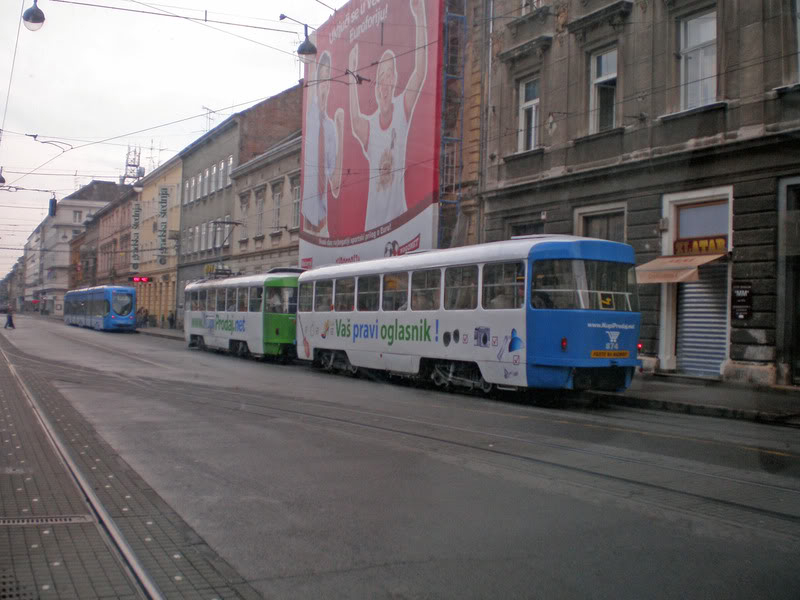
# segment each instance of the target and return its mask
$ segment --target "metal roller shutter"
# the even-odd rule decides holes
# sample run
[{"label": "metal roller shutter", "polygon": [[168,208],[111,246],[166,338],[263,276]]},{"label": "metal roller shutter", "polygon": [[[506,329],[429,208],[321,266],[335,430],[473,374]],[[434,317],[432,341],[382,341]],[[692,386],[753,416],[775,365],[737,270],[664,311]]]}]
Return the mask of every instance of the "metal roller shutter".
[{"label": "metal roller shutter", "polygon": [[679,284],[678,297],[678,313],[676,355],[678,371],[686,374],[719,378],[721,366],[726,357],[727,335],[727,308],[728,264],[712,265],[699,268],[700,281]]}]

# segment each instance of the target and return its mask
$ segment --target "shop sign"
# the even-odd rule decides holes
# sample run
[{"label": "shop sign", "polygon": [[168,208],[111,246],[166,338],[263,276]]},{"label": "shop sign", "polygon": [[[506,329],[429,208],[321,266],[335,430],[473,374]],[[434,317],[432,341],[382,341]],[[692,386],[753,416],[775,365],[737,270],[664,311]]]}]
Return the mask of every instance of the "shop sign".
[{"label": "shop sign", "polygon": [[743,281],[734,281],[732,285],[731,318],[734,320],[744,320],[752,317],[752,283]]},{"label": "shop sign", "polygon": [[680,255],[713,254],[727,253],[727,236],[710,236],[712,237],[690,238],[681,239],[674,241],[673,254]]}]

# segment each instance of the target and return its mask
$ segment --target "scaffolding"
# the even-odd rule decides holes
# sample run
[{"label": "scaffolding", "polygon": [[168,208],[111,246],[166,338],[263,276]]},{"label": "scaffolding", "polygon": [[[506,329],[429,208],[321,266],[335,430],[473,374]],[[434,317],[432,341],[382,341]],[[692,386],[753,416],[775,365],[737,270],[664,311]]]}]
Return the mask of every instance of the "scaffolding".
[{"label": "scaffolding", "polygon": [[464,117],[464,106],[465,84],[464,79],[467,33],[466,16],[466,0],[446,0],[443,27],[443,44],[441,130],[439,182],[439,211],[437,248],[447,248],[459,242],[453,237],[459,217],[462,191]]}]

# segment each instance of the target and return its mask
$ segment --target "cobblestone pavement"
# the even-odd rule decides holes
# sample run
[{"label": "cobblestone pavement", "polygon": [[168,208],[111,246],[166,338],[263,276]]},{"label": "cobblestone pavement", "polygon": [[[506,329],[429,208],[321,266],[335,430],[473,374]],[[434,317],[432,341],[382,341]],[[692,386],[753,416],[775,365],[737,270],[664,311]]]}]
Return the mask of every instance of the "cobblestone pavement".
[{"label": "cobblestone pavement", "polygon": [[223,560],[101,439],[87,422],[53,386],[51,380],[72,380],[101,376],[97,373],[49,361],[46,367],[36,358],[22,354],[0,337],[0,394],[0,598],[123,598],[142,598],[127,567],[100,527],[95,515],[45,430],[6,360],[7,356],[35,402],[43,419],[47,420],[153,582],[165,598],[257,598],[261,597]]}]

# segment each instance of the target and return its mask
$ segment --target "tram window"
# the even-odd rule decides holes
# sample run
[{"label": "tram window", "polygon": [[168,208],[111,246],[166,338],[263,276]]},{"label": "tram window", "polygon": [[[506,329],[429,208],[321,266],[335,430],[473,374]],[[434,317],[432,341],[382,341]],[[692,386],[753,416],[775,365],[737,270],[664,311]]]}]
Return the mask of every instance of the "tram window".
[{"label": "tram window", "polygon": [[342,279],[337,279],[335,283],[335,294],[334,299],[335,311],[349,312],[354,310],[355,288],[355,278],[344,278]]},{"label": "tram window", "polygon": [[198,297],[198,291],[195,290],[191,292],[191,310],[195,311],[199,310]]},{"label": "tram window", "polygon": [[217,291],[216,298],[216,311],[225,311],[226,305],[226,288],[217,288],[216,293]]},{"label": "tram window", "polygon": [[230,287],[232,288],[226,288],[226,305],[225,310],[233,313],[236,309],[236,288]]},{"label": "tram window", "polygon": [[237,305],[237,312],[248,312],[248,288],[244,287],[239,287],[241,288],[237,288],[237,299],[238,297]]},{"label": "tram window", "polygon": [[285,287],[284,290],[284,296],[286,300],[287,306],[287,312],[290,314],[296,314],[297,310],[297,295],[298,291],[296,287]]},{"label": "tram window", "polygon": [[132,294],[115,292],[112,296],[112,305],[115,313],[121,316],[126,316],[131,314],[133,306],[133,298]]},{"label": "tram window", "polygon": [[411,286],[411,310],[438,310],[440,303],[441,273],[440,269],[434,269],[423,271],[416,271],[412,273]]},{"label": "tram window", "polygon": [[385,311],[399,311],[406,310],[408,301],[408,272],[397,272],[395,273],[388,273],[384,275],[383,282],[383,294],[382,309]]},{"label": "tram window", "polygon": [[482,306],[486,309],[514,309],[522,307],[524,303],[525,283],[524,264],[519,262],[484,264],[483,273]]},{"label": "tram window", "polygon": [[299,303],[298,308],[299,312],[311,312],[313,307],[313,283],[301,283],[299,286]]},{"label": "tram window", "polygon": [[380,278],[377,274],[373,276],[358,277],[358,290],[357,292],[358,302],[357,310],[370,312],[378,310],[379,302]]},{"label": "tram window", "polygon": [[531,304],[534,309],[579,309],[625,311],[639,311],[634,265],[605,261],[561,259],[559,260],[539,260],[534,263],[531,287]]},{"label": "tram window", "polygon": [[317,281],[315,286],[314,309],[317,312],[327,312],[331,310],[332,304],[333,280],[325,280],[323,281]]},{"label": "tram window", "polygon": [[263,287],[251,287],[249,294],[249,312],[261,312],[262,310]]},{"label": "tram window", "polygon": [[206,310],[211,311],[215,311],[216,305],[216,289],[207,289],[207,295]]},{"label": "tram window", "polygon": [[445,281],[444,308],[447,310],[471,310],[477,308],[478,274],[478,267],[474,265],[470,266],[456,267],[450,267],[445,270]]},{"label": "tram window", "polygon": [[191,291],[185,291],[185,298],[184,305],[188,311],[191,309]]},{"label": "tram window", "polygon": [[102,303],[103,316],[107,316],[109,314],[110,310],[110,302],[107,300],[103,300]]}]

